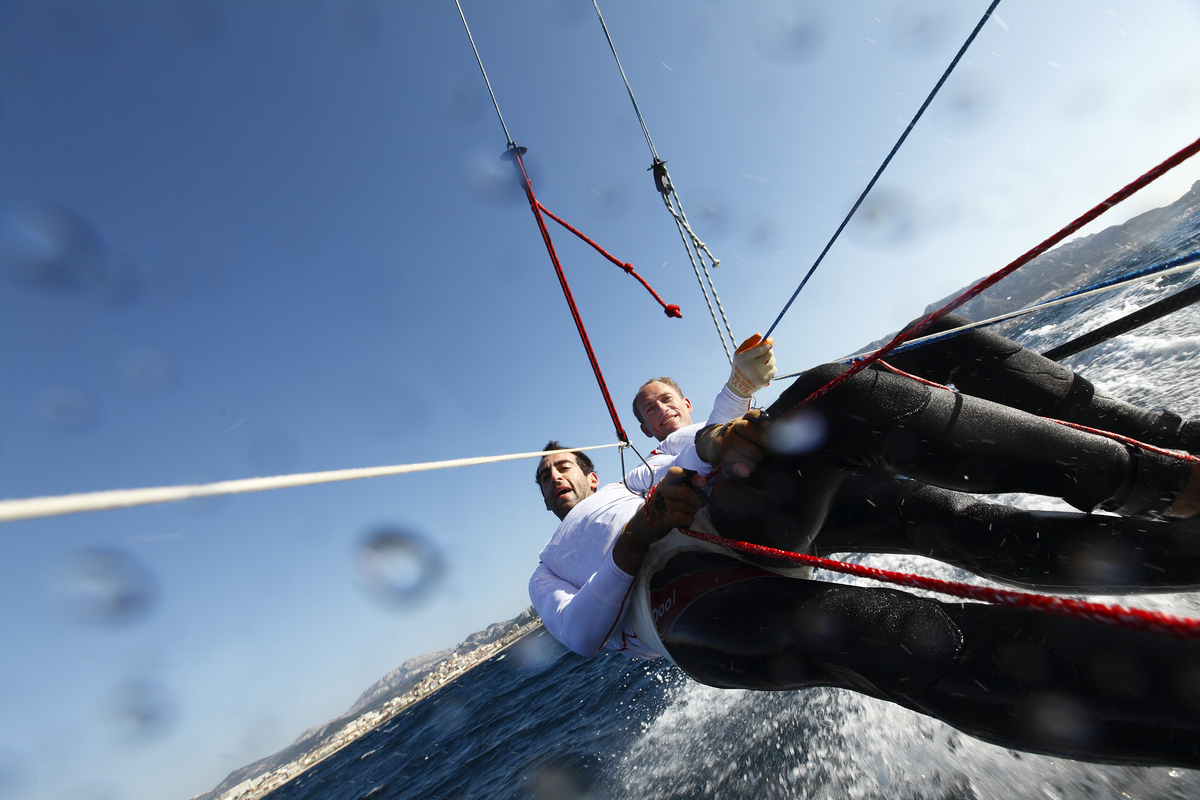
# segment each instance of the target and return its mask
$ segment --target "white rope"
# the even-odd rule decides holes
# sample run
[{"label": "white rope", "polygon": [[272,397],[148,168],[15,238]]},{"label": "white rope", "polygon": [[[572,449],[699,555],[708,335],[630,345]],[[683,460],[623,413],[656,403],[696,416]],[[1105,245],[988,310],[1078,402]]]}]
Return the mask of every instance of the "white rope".
[{"label": "white rope", "polygon": [[177,501],[196,498],[303,486],[524,459],[562,453],[617,447],[620,443],[586,447],[390,466],[349,469],[224,481],[204,484],[101,491],[68,495],[0,501],[0,522],[4,522]]},{"label": "white rope", "polygon": [[[988,319],[970,323],[954,328],[953,332],[962,332],[1000,322],[1012,318],[1040,311],[1094,295],[1126,287],[1180,272],[1198,269],[1193,262],[1179,266],[1084,292],[1029,306]],[[904,344],[915,345],[944,336],[948,333],[945,331],[914,339]],[[871,350],[845,357],[842,361],[849,361],[869,356],[878,350]],[[775,377],[773,381],[803,375],[802,371]]]},{"label": "white rope", "polygon": [[[683,211],[681,200],[671,185],[669,192],[662,193],[664,203],[676,222],[694,271],[728,360],[732,364],[731,348],[736,348],[737,344],[703,256],[707,255],[714,269],[718,267],[720,262],[694,232]],[[717,318],[718,310],[729,336],[729,343],[726,343],[725,335]],[[700,273],[702,268],[712,293],[712,301]],[[715,300],[717,311],[712,307]]]}]

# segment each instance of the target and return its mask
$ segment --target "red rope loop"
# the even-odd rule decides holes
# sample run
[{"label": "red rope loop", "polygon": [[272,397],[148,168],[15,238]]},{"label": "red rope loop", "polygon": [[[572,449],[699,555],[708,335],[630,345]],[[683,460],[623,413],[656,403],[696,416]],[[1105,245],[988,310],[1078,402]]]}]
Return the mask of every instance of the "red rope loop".
[{"label": "red rope loop", "polygon": [[631,263],[621,261],[610,254],[584,234],[554,214],[534,198],[538,209],[591,246],[604,257],[638,280],[664,309],[668,317],[682,318],[679,305],[668,305],[657,293],[635,270]]}]

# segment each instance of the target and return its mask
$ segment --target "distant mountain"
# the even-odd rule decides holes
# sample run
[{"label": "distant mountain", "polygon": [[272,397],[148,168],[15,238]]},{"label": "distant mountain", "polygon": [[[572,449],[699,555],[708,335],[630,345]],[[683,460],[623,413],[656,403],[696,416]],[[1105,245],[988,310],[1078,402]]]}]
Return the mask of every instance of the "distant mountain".
[{"label": "distant mountain", "polygon": [[495,643],[538,621],[539,617],[531,606],[518,616],[508,621],[493,623],[483,630],[470,635],[459,646],[409,658],[399,667],[386,675],[366,690],[348,711],[336,718],[306,730],[290,745],[274,754],[233,771],[219,785],[208,791],[195,796],[192,800],[216,800],[235,787],[301,759],[319,748],[355,720],[371,712],[379,711],[389,702],[411,691],[453,657],[467,657],[483,646]]},{"label": "distant mountain", "polygon": [[[1067,242],[1033,260],[954,312],[973,320],[983,320],[1040,302],[1134,270],[1163,262],[1200,248],[1200,180],[1185,194],[1170,205],[1149,211],[1099,232]],[[960,289],[926,307],[924,315],[942,307],[965,290]],[[893,333],[863,348],[861,352],[877,349],[895,337]],[[997,325],[997,332],[1004,333],[1022,323],[1015,320]]]}]

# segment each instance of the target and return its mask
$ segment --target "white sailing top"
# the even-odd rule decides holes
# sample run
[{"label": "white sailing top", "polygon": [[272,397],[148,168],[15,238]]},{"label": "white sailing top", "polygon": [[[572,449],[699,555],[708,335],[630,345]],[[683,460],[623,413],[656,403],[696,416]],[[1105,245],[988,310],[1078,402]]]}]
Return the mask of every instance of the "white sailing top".
[{"label": "white sailing top", "polygon": [[[625,482],[606,485],[576,505],[565,517],[539,555],[540,562],[529,582],[530,599],[552,635],[574,652],[590,657],[606,645],[632,658],[652,659],[659,656],[637,636],[628,618],[628,597],[635,578],[616,567],[611,551],[624,526],[644,502],[639,492],[649,491],[672,465],[705,473],[711,468],[696,455],[694,437],[704,425],[694,424],[672,433],[645,459],[652,469],[641,464],[627,475]],[[749,408],[751,400],[734,395],[726,385],[718,395],[707,424],[723,423],[742,416]]]}]

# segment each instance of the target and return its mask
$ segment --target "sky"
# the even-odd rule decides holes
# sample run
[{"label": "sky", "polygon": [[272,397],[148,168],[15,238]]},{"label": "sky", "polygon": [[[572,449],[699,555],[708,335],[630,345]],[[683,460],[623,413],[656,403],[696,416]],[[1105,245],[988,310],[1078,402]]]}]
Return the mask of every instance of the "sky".
[{"label": "sky", "polygon": [[[616,439],[532,216],[502,155],[506,141],[453,2],[160,2],[0,2],[0,499],[537,451],[550,437],[582,447]],[[0,525],[0,798],[123,800],[192,796],[349,708],[364,689],[411,656],[445,647],[528,606],[527,579],[556,523],[536,494],[534,460]],[[1200,5],[1193,0],[1003,2],[775,333],[777,362],[784,373],[836,359],[900,327],[936,300],[1005,264],[1200,135]],[[665,159],[694,228],[722,262],[713,277],[737,339],[768,327],[983,12],[986,2],[608,2],[601,6],[659,154]],[[703,419],[729,368],[675,228],[652,185],[649,151],[592,7],[588,1],[462,2],[511,136],[521,146],[540,202],[636,268],[684,318],[671,321],[632,279],[551,223],[551,232],[625,427],[644,449],[628,404],[642,381],[666,372],[682,383]],[[1086,229],[1092,233],[1180,197],[1200,176],[1200,163],[1188,163]],[[621,478],[615,449],[595,454],[602,482]]]}]

